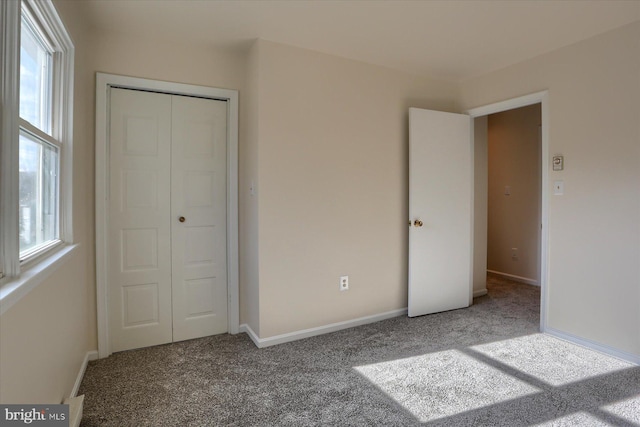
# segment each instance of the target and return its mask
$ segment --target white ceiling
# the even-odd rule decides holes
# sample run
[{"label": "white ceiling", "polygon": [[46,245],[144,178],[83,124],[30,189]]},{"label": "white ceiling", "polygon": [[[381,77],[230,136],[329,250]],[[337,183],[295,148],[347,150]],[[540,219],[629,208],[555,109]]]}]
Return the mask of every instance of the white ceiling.
[{"label": "white ceiling", "polygon": [[308,1],[292,0],[223,1],[205,0],[85,0],[77,5],[84,8],[90,26],[97,30],[185,43],[205,43],[217,48],[232,49],[245,49],[257,38],[305,48],[415,73],[454,80],[459,80],[487,73],[630,23],[640,20],[640,0],[464,0],[460,1],[346,0],[341,1],[323,0]]}]

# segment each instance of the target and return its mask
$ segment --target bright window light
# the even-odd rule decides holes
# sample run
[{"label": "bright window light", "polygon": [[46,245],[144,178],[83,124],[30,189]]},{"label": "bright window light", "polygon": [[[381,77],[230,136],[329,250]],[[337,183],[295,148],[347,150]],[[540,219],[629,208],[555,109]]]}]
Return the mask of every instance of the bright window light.
[{"label": "bright window light", "polygon": [[420,422],[428,422],[515,399],[540,392],[541,390],[479,361],[457,350],[449,350],[419,356],[356,367],[354,369],[411,413]]},{"label": "bright window light", "polygon": [[52,49],[48,47],[44,38],[35,30],[36,26],[30,20],[27,14],[23,12],[21,23],[20,70],[20,117],[47,134],[51,134],[51,121],[52,77],[53,73],[52,66]]},{"label": "bright window light", "polygon": [[532,427],[547,427],[570,426],[578,426],[601,427],[608,427],[611,425],[604,422],[590,414],[583,412],[579,412],[558,418],[552,418],[551,420],[541,423],[533,425]]},{"label": "bright window light", "polygon": [[19,224],[20,258],[24,259],[34,252],[59,240],[58,225],[58,201],[59,190],[58,169],[59,159],[57,147],[53,146],[34,137],[27,132],[21,131],[19,141]]},{"label": "bright window light", "polygon": [[555,386],[564,385],[615,371],[630,368],[631,364],[585,348],[579,347],[557,338],[543,334],[534,334],[470,347],[474,350],[496,361],[518,370],[550,385]]},{"label": "bright window light", "polygon": [[619,418],[621,418],[627,421],[632,425],[640,425],[640,395],[629,398],[603,407],[603,410]]}]

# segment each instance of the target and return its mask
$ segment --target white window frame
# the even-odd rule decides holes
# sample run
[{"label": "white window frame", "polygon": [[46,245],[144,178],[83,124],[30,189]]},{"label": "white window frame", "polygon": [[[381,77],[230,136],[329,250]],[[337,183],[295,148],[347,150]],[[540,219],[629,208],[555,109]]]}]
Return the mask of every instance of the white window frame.
[{"label": "white window frame", "polygon": [[[74,46],[51,0],[0,1],[0,98],[1,104],[0,121],[0,315],[5,312],[26,294],[40,284],[60,265],[69,257],[77,245],[73,245],[72,210],[72,155],[74,56]],[[19,195],[19,133],[21,128],[34,132],[35,127],[19,117],[20,40],[22,9],[23,3],[56,50],[53,55],[52,102],[51,118],[52,136],[59,144],[59,244],[51,245],[30,258],[20,261],[18,213]],[[40,131],[39,136],[50,138]]]}]

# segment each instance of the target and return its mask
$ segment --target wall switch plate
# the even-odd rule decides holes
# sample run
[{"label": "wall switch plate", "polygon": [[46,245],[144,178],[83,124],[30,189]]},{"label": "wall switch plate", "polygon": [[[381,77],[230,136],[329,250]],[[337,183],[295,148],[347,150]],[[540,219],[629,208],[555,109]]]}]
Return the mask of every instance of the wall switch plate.
[{"label": "wall switch plate", "polygon": [[562,181],[554,181],[554,195],[563,195],[564,193],[564,182]]},{"label": "wall switch plate", "polygon": [[510,195],[511,193],[511,187],[509,186],[505,186],[504,189],[504,195]]},{"label": "wall switch plate", "polygon": [[345,291],[349,289],[349,276],[341,276],[340,278],[339,287],[340,291]]}]

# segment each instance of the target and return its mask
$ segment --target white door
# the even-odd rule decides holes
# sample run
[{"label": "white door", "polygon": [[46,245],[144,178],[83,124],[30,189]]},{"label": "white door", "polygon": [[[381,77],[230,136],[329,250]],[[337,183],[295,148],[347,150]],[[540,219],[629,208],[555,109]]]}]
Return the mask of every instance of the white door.
[{"label": "white door", "polygon": [[408,314],[412,317],[470,306],[472,291],[472,240],[471,236],[472,208],[472,176],[471,117],[464,115],[411,108],[409,112],[410,135],[409,200],[410,229],[409,236],[409,291]]},{"label": "white door", "polygon": [[177,341],[227,332],[227,314],[226,191],[226,168],[227,102],[173,95],[171,172],[172,270],[173,298],[173,340]]},{"label": "white door", "polygon": [[113,352],[227,332],[226,227],[226,102],[122,89],[111,89],[110,106],[109,175],[109,331]]},{"label": "white door", "polygon": [[118,89],[111,89],[111,101],[109,162],[110,168],[109,195],[109,327],[113,352],[117,351],[171,342],[172,338],[171,294],[171,243],[169,210],[170,206],[169,188],[171,159],[171,98],[167,95]]}]

